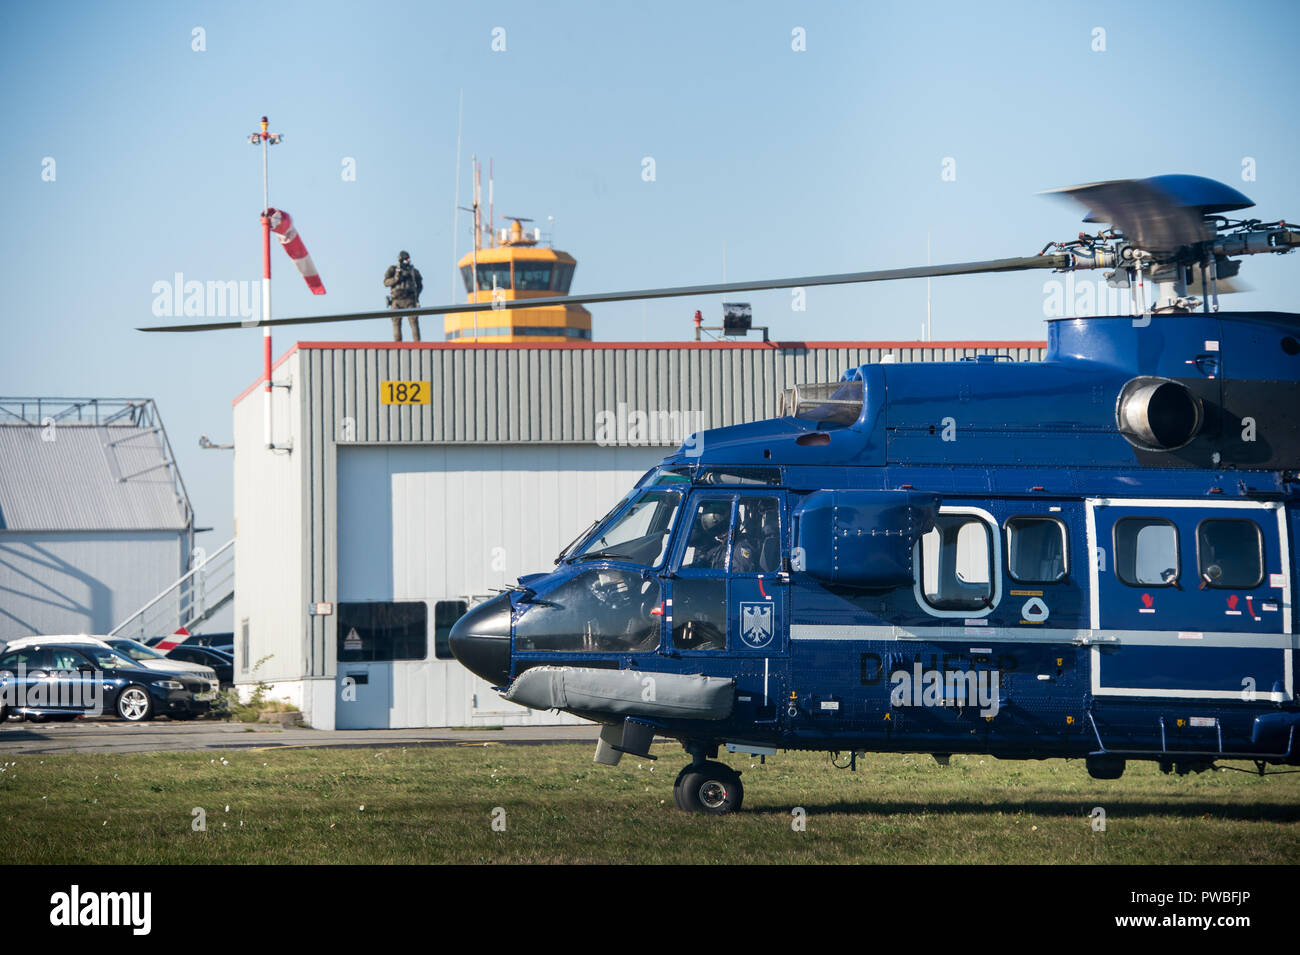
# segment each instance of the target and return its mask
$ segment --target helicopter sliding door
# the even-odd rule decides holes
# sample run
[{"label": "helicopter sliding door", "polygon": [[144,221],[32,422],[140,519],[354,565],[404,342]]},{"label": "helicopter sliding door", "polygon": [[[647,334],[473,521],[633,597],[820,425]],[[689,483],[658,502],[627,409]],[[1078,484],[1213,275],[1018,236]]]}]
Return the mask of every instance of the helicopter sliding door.
[{"label": "helicopter sliding door", "polygon": [[1292,700],[1290,563],[1284,507],[1276,502],[1094,499],[1088,501],[1088,532],[1094,555],[1091,572],[1092,692],[1098,696]]}]

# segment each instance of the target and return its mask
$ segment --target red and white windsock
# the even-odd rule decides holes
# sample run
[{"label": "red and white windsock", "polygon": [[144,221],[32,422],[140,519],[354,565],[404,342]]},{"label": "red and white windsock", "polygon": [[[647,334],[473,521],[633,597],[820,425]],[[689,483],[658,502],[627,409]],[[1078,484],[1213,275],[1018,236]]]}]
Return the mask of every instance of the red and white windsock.
[{"label": "red and white windsock", "polygon": [[282,210],[268,209],[271,231],[277,234],[281,244],[306,282],[314,295],[325,294],[325,289],[301,238],[293,226],[290,215]]}]

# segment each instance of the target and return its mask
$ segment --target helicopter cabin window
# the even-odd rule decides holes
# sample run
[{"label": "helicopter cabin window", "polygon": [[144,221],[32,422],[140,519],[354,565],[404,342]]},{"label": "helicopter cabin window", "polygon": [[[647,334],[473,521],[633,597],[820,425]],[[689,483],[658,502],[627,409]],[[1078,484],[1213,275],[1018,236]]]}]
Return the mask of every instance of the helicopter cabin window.
[{"label": "helicopter cabin window", "polygon": [[1023,583],[1053,583],[1065,578],[1067,568],[1065,527],[1058,519],[1044,517],[1014,517],[1006,522],[1009,573],[1013,580]]},{"label": "helicopter cabin window", "polygon": [[337,633],[337,659],[341,662],[376,662],[426,659],[428,648],[428,606],[423,600],[397,602],[351,602],[338,604]]},{"label": "helicopter cabin window", "polygon": [[561,262],[555,264],[555,282],[553,290],[561,294],[568,294],[575,268],[575,263],[565,263]]},{"label": "helicopter cabin window", "polygon": [[656,577],[612,567],[590,569],[560,585],[537,600],[528,604],[515,622],[515,644],[518,651],[591,652],[623,653],[655,651],[659,643],[662,608],[660,585]]},{"label": "helicopter cabin window", "polygon": [[461,600],[443,600],[435,602],[434,611],[435,658],[446,660],[455,659],[450,648],[449,635],[453,625],[468,611],[468,602]]},{"label": "helicopter cabin window", "polygon": [[600,559],[629,561],[647,567],[658,567],[665,558],[668,541],[681,500],[681,492],[675,489],[653,488],[642,492],[592,534],[573,556],[574,561],[583,561]]},{"label": "helicopter cabin window", "polygon": [[535,262],[529,261],[516,261],[515,266],[515,288],[519,290],[536,290],[541,291],[550,290],[552,279],[552,263],[544,261]]},{"label": "helicopter cabin window", "polygon": [[1253,589],[1263,581],[1262,537],[1259,528],[1253,521],[1241,519],[1208,519],[1201,522],[1197,529],[1198,572],[1202,586],[1226,589]]},{"label": "helicopter cabin window", "polygon": [[1116,574],[1122,582],[1130,586],[1147,587],[1176,586],[1180,573],[1178,530],[1172,522],[1159,518],[1133,517],[1120,519],[1114,526],[1114,562]]},{"label": "helicopter cabin window", "polygon": [[978,517],[960,513],[939,513],[933,528],[921,537],[918,545],[920,549],[921,594],[930,608],[940,611],[984,611],[992,608],[993,536],[987,523]]},{"label": "helicopter cabin window", "polygon": [[479,291],[489,291],[494,288],[511,289],[511,274],[509,261],[498,263],[481,263],[477,265]]}]

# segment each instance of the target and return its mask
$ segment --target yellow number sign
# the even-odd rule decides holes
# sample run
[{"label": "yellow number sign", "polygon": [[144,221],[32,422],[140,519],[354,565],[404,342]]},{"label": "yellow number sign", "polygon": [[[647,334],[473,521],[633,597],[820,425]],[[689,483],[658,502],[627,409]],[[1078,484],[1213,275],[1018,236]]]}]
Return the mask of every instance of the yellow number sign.
[{"label": "yellow number sign", "polygon": [[430,392],[429,383],[424,381],[380,381],[381,404],[388,405],[410,405],[417,404],[426,405],[430,403]]}]

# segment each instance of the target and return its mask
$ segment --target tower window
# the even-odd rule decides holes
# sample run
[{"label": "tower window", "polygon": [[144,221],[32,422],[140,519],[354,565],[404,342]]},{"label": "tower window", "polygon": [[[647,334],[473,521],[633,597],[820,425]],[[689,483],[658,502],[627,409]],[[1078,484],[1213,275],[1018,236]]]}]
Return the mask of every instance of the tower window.
[{"label": "tower window", "polygon": [[515,287],[519,290],[534,290],[541,291],[550,290],[552,281],[552,263],[548,262],[516,261],[515,266]]},{"label": "tower window", "polygon": [[561,262],[556,264],[555,269],[555,280],[554,290],[560,294],[568,294],[575,269],[575,264]]}]

